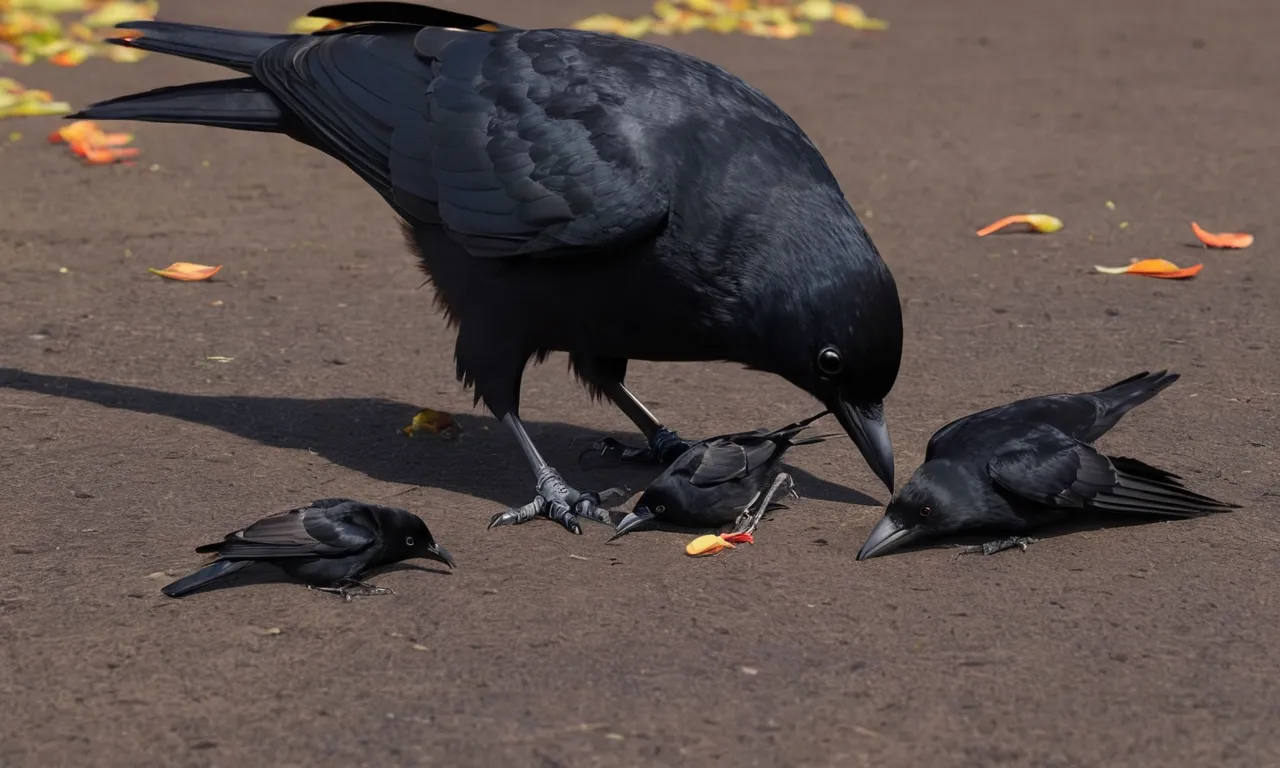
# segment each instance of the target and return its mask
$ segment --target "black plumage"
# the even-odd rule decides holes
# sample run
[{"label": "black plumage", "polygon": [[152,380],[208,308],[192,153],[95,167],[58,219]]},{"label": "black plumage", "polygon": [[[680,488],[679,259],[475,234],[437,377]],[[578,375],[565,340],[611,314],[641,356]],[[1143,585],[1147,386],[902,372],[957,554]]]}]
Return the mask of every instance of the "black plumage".
[{"label": "black plumage", "polygon": [[815,421],[830,412],[824,412],[773,431],[762,429],[713,437],[696,443],[678,457],[649,485],[631,512],[619,522],[612,540],[631,532],[665,523],[685,527],[716,528],[735,522],[735,533],[750,533],[779,494],[792,490],[793,482],[789,474],[778,472],[783,456],[793,447],[821,442],[830,436],[796,437]]},{"label": "black plumage", "polygon": [[[1095,392],[1041,396],[1016,401],[957,419],[938,430],[929,441],[924,462],[897,494],[859,552],[858,560],[885,554],[911,542],[974,530],[988,530],[1019,534],[1059,520],[1088,513],[1138,517],[1185,518],[1239,508],[1188,490],[1178,476],[1134,459],[1102,454],[1092,445],[1130,410],[1152,398],[1179,378],[1179,374],[1143,372]],[[989,554],[1015,546],[1024,547],[1029,540],[1014,535],[974,549]]]},{"label": "black plumage", "polygon": [[410,558],[426,558],[454,567],[454,561],[448,552],[437,544],[424,521],[406,510],[337,498],[316,500],[309,505],[262,519],[245,528],[226,535],[222,541],[200,546],[195,551],[199,553],[215,553],[218,557],[207,566],[162,588],[163,593],[171,597],[181,597],[254,563],[270,564],[312,586],[347,595],[346,588],[355,585],[377,595],[389,592],[361,582],[358,578],[365,572]]},{"label": "black plumage", "polygon": [[615,458],[669,461],[688,447],[623,385],[629,360],[680,361],[728,360],[781,376],[830,407],[879,478],[892,490],[893,458],[882,403],[897,378],[902,346],[902,314],[894,280],[818,150],[794,121],[766,96],[716,65],[656,45],[599,33],[562,29],[525,30],[417,5],[379,2],[329,6],[312,14],[362,24],[307,35],[262,34],[155,21],[122,23],[131,34],[116,44],[214,63],[241,72],[242,78],[165,88],[97,103],[73,117],[188,123],[286,134],[346,163],[396,210],[448,317],[457,328],[457,375],[516,436],[537,479],[534,502],[494,516],[491,526],[547,516],[580,533],[579,515],[607,523],[600,494],[578,492],[542,459],[518,416],[523,369],[554,351],[567,351],[572,369],[594,394],[616,403],[648,438],[645,450],[603,445]]}]

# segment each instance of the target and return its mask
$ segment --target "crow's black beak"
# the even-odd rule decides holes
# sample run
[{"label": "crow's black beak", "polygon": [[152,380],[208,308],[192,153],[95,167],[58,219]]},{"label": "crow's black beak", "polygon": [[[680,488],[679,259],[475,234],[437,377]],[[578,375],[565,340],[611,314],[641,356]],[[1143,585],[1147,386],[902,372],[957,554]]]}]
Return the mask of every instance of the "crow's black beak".
[{"label": "crow's black beak", "polygon": [[900,548],[916,537],[918,533],[917,529],[905,527],[886,514],[875,526],[872,530],[857,556],[858,561],[885,554]]},{"label": "crow's black beak", "polygon": [[870,408],[851,405],[838,396],[834,405],[830,408],[858,448],[871,469],[890,491],[894,491],[894,460],[892,446],[888,431],[884,421],[882,405],[876,404]]},{"label": "crow's black beak", "polygon": [[638,507],[623,518],[616,527],[615,534],[608,539],[606,543],[610,542],[632,531],[654,527],[655,521],[653,513],[647,507]]},{"label": "crow's black beak", "polygon": [[455,563],[449,552],[441,546],[433,544],[427,551],[424,557],[447,565],[451,569],[456,568]]}]

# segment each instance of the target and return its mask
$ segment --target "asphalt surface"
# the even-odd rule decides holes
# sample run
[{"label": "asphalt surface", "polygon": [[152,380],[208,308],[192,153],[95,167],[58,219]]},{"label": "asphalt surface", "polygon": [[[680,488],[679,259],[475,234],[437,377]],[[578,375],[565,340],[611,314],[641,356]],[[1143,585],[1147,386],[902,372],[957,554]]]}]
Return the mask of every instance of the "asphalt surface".
[{"label": "asphalt surface", "polygon": [[[888,499],[845,438],[789,453],[801,499],[760,526],[755,544],[705,560],[683,555],[690,534],[645,531],[604,546],[608,529],[589,523],[579,538],[548,522],[484,531],[491,514],[528,498],[532,484],[515,443],[453,381],[452,342],[387,207],[352,172],[283,137],[137,124],[138,165],[88,168],[43,140],[54,119],[3,122],[0,164],[0,766],[618,766],[1264,766],[1280,764],[1280,590],[1276,589],[1280,368],[1274,214],[1279,162],[1273,46],[1280,6],[1258,0],[1104,3],[915,0],[866,7],[893,25],[877,36],[834,27],[792,43],[699,33],[666,41],[729,67],[780,101],[820,146],[898,279],[908,340],[900,378],[886,405],[902,483],[937,426],[966,412],[1031,394],[1092,389],[1145,369],[1172,368],[1184,378],[1105,437],[1099,447],[1182,474],[1194,489],[1244,507],[1209,519],[1074,532],[985,559],[928,548],[858,563],[855,554]],[[269,513],[333,495],[404,507],[421,514],[460,568],[402,567],[372,579],[396,594],[350,601],[265,579],[173,601],[159,587],[203,562],[192,548]],[[813,412],[813,402],[780,380],[725,365],[634,364],[628,384],[686,438],[783,424]],[[577,470],[575,454],[601,434],[636,440],[620,412],[588,401],[557,357],[526,375],[522,411],[538,444],[578,487],[643,486],[653,472]],[[215,68],[153,56],[139,64],[23,69],[16,76],[74,103],[221,75]],[[308,3],[168,0],[162,19],[280,30]],[[645,5],[506,2],[465,3],[466,10],[522,25],[559,26],[598,11],[639,12]],[[1207,265],[1189,282],[1089,274],[1137,257]],[[1036,210],[1068,222],[1059,234],[974,237],[975,229],[1003,215]],[[407,438],[398,431],[423,405],[457,413],[462,439]],[[1194,245],[1189,220],[1213,230],[1254,232],[1258,242],[1245,252],[1207,252]],[[226,265],[212,283],[178,284],[145,273],[178,260]]]}]

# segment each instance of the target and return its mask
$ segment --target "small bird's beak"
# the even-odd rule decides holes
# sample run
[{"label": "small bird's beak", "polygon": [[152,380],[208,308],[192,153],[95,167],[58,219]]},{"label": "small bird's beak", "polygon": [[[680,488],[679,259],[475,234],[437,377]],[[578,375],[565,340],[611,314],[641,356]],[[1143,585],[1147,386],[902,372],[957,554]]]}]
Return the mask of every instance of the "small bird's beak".
[{"label": "small bird's beak", "polygon": [[836,403],[830,408],[840,423],[852,439],[877,477],[883,482],[891,493],[894,489],[894,459],[892,446],[887,427],[884,422],[882,408],[877,408],[875,412],[848,404],[843,398],[837,397]]},{"label": "small bird's beak", "polygon": [[875,525],[857,556],[858,561],[885,554],[900,548],[916,537],[918,533],[917,529],[904,527],[887,514]]},{"label": "small bird's beak", "polygon": [[606,543],[610,542],[632,531],[654,526],[654,516],[647,507],[637,507],[633,512],[626,515],[616,526],[615,534],[608,539]]},{"label": "small bird's beak", "polygon": [[443,563],[452,569],[456,567],[452,557],[448,551],[439,545],[432,545],[427,552],[424,558]]}]

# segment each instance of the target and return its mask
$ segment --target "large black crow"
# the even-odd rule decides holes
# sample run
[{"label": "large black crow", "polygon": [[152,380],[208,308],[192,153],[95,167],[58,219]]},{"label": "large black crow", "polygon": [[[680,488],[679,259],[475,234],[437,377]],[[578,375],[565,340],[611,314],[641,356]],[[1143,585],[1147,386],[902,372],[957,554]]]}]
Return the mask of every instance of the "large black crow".
[{"label": "large black crow", "polygon": [[490,525],[521,523],[543,515],[580,534],[579,515],[608,523],[599,494],[575,491],[540,455],[518,416],[522,373],[528,362],[564,350],[575,373],[595,395],[615,402],[649,439],[641,457],[667,464],[689,445],[657,420],[623,385],[628,361],[731,361],[784,377],[832,409],[877,476],[892,490],[893,456],[882,407],[900,369],[902,312],[894,280],[816,147],[790,117],[766,96],[717,66],[662,47],[616,36],[566,29],[522,30],[439,9],[400,3],[359,3],[318,8],[311,15],[359,24],[309,35],[243,32],[158,21],[126,22],[120,45],[223,65],[245,77],[170,87],[96,103],[73,117],[183,123],[286,134],[345,163],[381,194],[398,214],[449,319],[457,328],[457,375],[514,434],[536,476],[536,499],[495,516]]},{"label": "large black crow", "polygon": [[[957,419],[938,430],[929,441],[924,462],[898,492],[860,550],[858,560],[889,553],[909,543],[966,531],[987,530],[1020,533],[1060,520],[1089,513],[1127,517],[1185,518],[1238,508],[1186,489],[1178,476],[1133,459],[1101,454],[1092,444],[1117,424],[1125,413],[1155,396],[1178,379],[1178,374],[1143,372],[1093,393],[1040,396],[1012,402]],[[1025,548],[1030,539],[1014,535],[972,549],[989,555],[1015,546]]]}]

